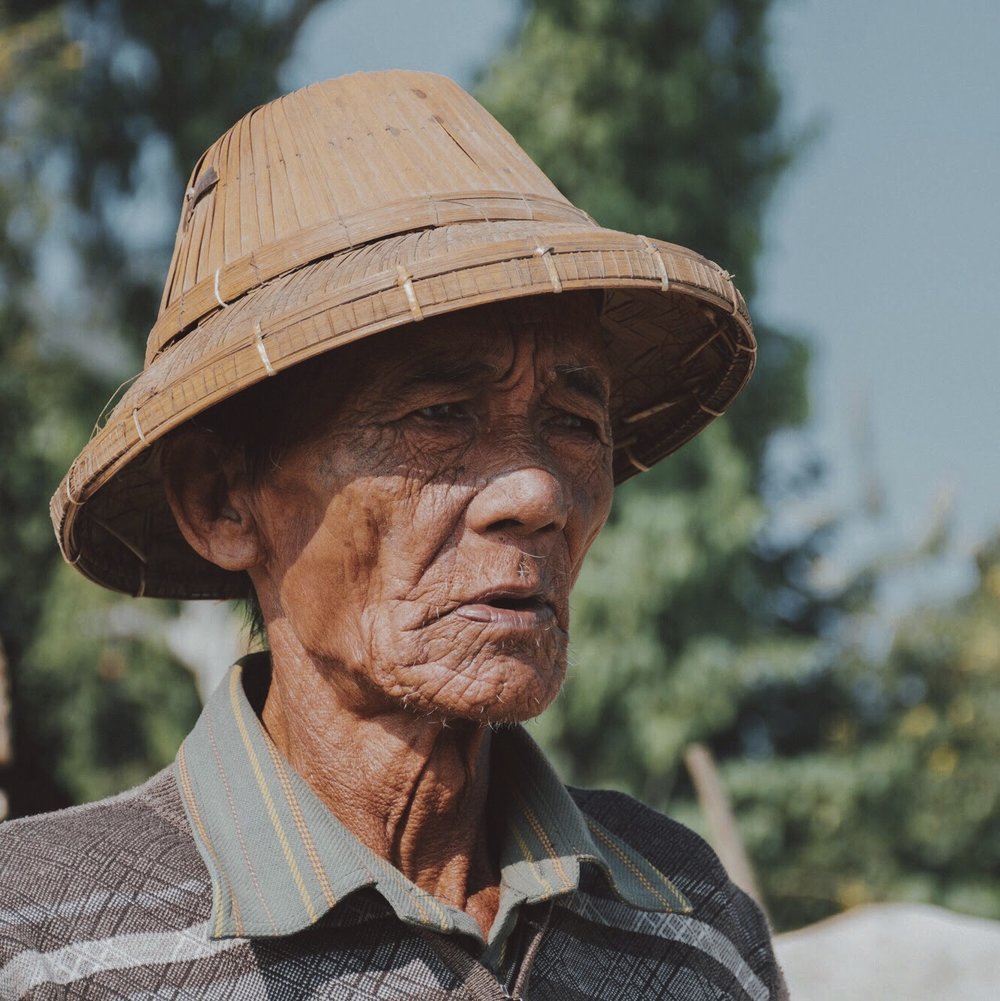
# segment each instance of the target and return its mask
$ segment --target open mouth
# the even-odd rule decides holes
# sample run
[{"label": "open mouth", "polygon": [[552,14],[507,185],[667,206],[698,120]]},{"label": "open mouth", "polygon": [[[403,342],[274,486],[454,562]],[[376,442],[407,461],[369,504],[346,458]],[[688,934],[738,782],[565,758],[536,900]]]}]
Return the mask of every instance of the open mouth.
[{"label": "open mouth", "polygon": [[455,609],[456,614],[471,621],[504,625],[515,628],[535,628],[548,625],[554,620],[554,612],[551,606],[538,595],[519,595],[497,594],[482,597]]},{"label": "open mouth", "polygon": [[524,596],[520,597],[499,595],[490,599],[482,603],[498,608],[518,610],[533,609],[537,609],[546,605],[538,596]]}]

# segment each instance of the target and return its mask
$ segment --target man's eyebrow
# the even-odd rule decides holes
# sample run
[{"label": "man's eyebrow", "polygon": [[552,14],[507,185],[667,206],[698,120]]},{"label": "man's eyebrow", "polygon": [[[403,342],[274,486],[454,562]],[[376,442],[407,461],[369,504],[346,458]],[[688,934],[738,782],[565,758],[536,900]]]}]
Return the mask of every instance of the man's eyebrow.
[{"label": "man's eyebrow", "polygon": [[583,365],[559,365],[555,367],[556,375],[560,382],[568,388],[591,398],[596,402],[603,406],[607,404],[609,392],[608,380],[594,367]]},{"label": "man's eyebrow", "polygon": [[[423,360],[419,366],[406,373],[399,386],[400,393],[415,390],[427,386],[478,386],[495,378],[499,375],[497,367],[482,360],[455,357],[449,354]],[[554,367],[555,380],[566,388],[590,398],[601,406],[606,405],[609,391],[607,379],[593,366],[579,364],[562,364]]]},{"label": "man's eyebrow", "polygon": [[458,358],[444,355],[423,360],[419,367],[409,370],[401,381],[400,390],[407,391],[429,385],[478,385],[490,378],[495,377],[496,371],[494,367],[480,360]]}]

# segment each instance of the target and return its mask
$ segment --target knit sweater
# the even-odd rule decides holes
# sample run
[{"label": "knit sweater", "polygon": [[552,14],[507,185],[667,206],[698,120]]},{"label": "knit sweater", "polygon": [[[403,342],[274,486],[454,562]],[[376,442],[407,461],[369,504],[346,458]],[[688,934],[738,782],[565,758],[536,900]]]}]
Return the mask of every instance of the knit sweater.
[{"label": "knit sweater", "polygon": [[172,767],[137,789],[102,802],[0,826],[0,998],[177,999],[431,999],[524,997],[535,1001],[585,999],[772,999],[785,997],[765,923],[756,907],[730,883],[712,851],[691,832],[618,793],[572,791],[581,810],[638,850],[671,879],[690,904],[690,913],[640,911],[618,899],[597,869],[586,869],[578,891],[522,909],[511,942],[520,955],[508,983],[501,983],[478,959],[461,936],[437,935],[402,922],[375,889],[360,889],[308,928],[288,937],[211,937],[212,886],[183,809]]},{"label": "knit sweater", "polygon": [[488,934],[464,911],[425,892],[365,845],[331,812],[273,744],[259,717],[271,675],[267,654],[255,654],[236,664],[209,700],[173,766],[130,793],[96,804],[0,826],[0,999],[70,997],[88,998],[335,999],[441,999],[448,998],[609,999],[658,998],[768,1001],[783,994],[765,922],[751,901],[732,886],[711,850],[691,832],[620,794],[568,791],[525,730],[516,727],[491,734],[489,824],[499,867],[499,906]]}]

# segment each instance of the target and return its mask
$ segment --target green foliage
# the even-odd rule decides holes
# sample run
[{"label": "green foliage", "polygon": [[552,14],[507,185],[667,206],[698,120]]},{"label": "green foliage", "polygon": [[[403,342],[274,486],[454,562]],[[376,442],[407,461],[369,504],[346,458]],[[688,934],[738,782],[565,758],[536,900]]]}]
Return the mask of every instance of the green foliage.
[{"label": "green foliage", "polygon": [[[813,587],[813,564],[828,542],[822,529],[781,546],[768,529],[769,506],[813,484],[819,467],[808,463],[779,477],[765,459],[773,434],[805,420],[807,350],[801,339],[759,325],[760,366],[748,390],[725,418],[677,455],[620,489],[610,524],[596,542],[574,594],[572,666],[565,691],[536,729],[572,781],[625,788],[687,820],[699,821],[680,757],[690,741],[707,742],[720,760],[773,917],[780,927],[794,927],[868,899],[922,899],[993,916],[1000,914],[1000,888],[984,874],[1000,872],[1000,795],[993,780],[1000,730],[1000,650],[997,549],[984,554],[977,593],[950,608],[922,612],[905,621],[884,664],[863,645],[844,645],[834,624],[864,621],[881,570],[877,561],[832,595]],[[779,101],[768,58],[767,0],[578,0],[533,0],[513,48],[484,77],[480,94],[567,195],[605,224],[694,246],[736,273],[739,285],[752,296],[766,199],[790,158],[791,144],[778,127]]]},{"label": "green foliage", "polygon": [[[677,786],[680,751],[691,740],[710,740],[717,749],[742,750],[741,706],[761,688],[813,670],[819,657],[817,597],[809,591],[803,569],[817,540],[802,541],[791,551],[766,551],[758,544],[767,516],[762,491],[775,488],[763,457],[771,434],[805,419],[807,349],[800,339],[763,329],[758,375],[728,416],[681,452],[619,490],[611,521],[595,545],[573,596],[573,669],[563,696],[538,725],[540,734],[574,780],[626,787],[662,807]],[[533,0],[514,46],[484,76],[479,94],[569,198],[607,225],[691,245],[736,273],[744,293],[753,294],[762,216],[768,196],[791,157],[791,144],[778,127],[779,97],[768,59],[767,0],[699,0],[683,4],[648,0]]]},{"label": "green foliage", "polygon": [[65,362],[53,356],[38,324],[39,301],[44,299],[44,276],[35,276],[35,241],[49,224],[55,201],[41,179],[48,154],[43,122],[48,107],[63,102],[79,62],[77,50],[64,34],[57,14],[41,5],[40,12],[16,21],[8,8],[0,9],[0,222],[5,237],[0,242],[0,500],[5,536],[0,556],[0,635],[9,659],[14,703],[15,758],[21,760],[13,793],[16,811],[20,789],[29,790],[33,810],[59,805],[65,801],[35,764],[38,748],[28,727],[18,727],[20,664],[38,624],[47,578],[58,558],[48,518],[48,497],[72,454],[70,443],[82,433],[76,405],[95,386],[85,374],[77,380]]},{"label": "green foliage", "polygon": [[[86,584],[74,592],[53,575],[59,561],[48,518],[48,500],[116,384],[137,369],[158,301],[184,182],[200,152],[240,115],[277,92],[277,73],[313,0],[188,0],[156,5],[106,0],[34,0],[0,6],[0,254],[0,508],[7,533],[0,557],[0,635],[9,657],[13,700],[14,762],[0,782],[10,792],[14,814],[35,812],[111,790],[155,770],[191,722],[190,683],[158,644],[115,634],[115,599]],[[51,247],[71,251],[69,271]]]},{"label": "green foliage", "polygon": [[916,610],[902,619],[887,657],[878,664],[861,648],[848,649],[829,677],[837,692],[824,718],[814,718],[816,744],[807,754],[731,763],[725,771],[749,844],[759,864],[772,910],[782,926],[793,927],[851,905],[885,899],[925,901],[992,918],[1000,917],[1000,788],[995,778],[1000,749],[1000,535],[980,552],[978,583],[970,594],[943,606]]},{"label": "green foliage", "polygon": [[[48,14],[14,28],[0,21],[0,182],[0,215],[5,237],[0,243],[0,415],[0,464],[5,472],[0,482],[0,505],[6,526],[13,532],[15,559],[8,549],[0,555],[0,615],[8,647],[20,649],[20,632],[10,627],[33,617],[36,611],[39,562],[50,550],[45,483],[52,481],[61,431],[59,416],[41,411],[37,401],[61,394],[64,389],[62,374],[43,354],[29,306],[29,295],[21,290],[33,281],[30,239],[44,228],[50,206],[37,176],[42,160],[40,145],[22,131],[36,117],[38,103],[59,98],[66,78],[67,47],[56,20]],[[24,75],[35,75],[33,100],[27,100],[21,92]]]},{"label": "green foliage", "polygon": [[22,705],[48,707],[33,720],[39,756],[35,764],[51,774],[72,802],[83,802],[106,796],[145,780],[151,772],[168,764],[200,712],[200,701],[192,675],[170,655],[162,639],[164,616],[160,602],[123,601],[114,593],[97,588],[69,568],[61,565],[52,578],[36,639],[25,656],[19,693]]}]

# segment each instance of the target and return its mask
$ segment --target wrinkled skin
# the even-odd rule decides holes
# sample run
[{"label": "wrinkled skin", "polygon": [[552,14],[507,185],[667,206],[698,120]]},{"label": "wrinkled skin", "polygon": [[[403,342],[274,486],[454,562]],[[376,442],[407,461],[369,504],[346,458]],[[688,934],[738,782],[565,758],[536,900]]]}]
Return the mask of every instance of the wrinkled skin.
[{"label": "wrinkled skin", "polygon": [[460,313],[372,339],[354,349],[351,378],[313,436],[288,448],[258,482],[245,473],[237,456],[219,456],[193,432],[167,459],[168,494],[185,537],[209,560],[249,572],[264,612],[274,671],[262,719],[273,740],[332,810],[365,842],[425,889],[473,914],[486,932],[497,906],[497,868],[484,824],[489,767],[489,726],[533,718],[557,696],[566,668],[569,593],[588,548],[607,517],[612,491],[607,362],[591,305],[568,297]]}]

